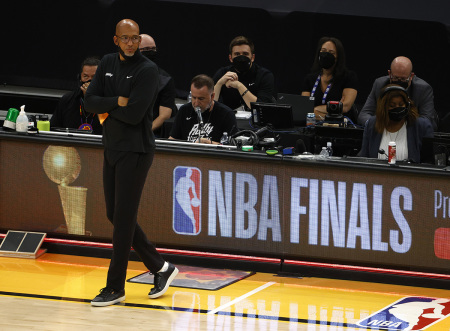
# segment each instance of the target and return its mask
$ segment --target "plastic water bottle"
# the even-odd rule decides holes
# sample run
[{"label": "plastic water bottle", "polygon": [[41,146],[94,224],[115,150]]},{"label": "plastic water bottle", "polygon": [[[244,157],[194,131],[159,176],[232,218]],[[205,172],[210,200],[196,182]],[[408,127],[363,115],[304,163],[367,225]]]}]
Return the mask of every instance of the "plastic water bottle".
[{"label": "plastic water bottle", "polygon": [[327,142],[327,146],[326,148],[328,153],[328,157],[329,156],[331,157],[333,154],[332,144],[331,142]]},{"label": "plastic water bottle", "polygon": [[23,104],[20,108],[21,110],[18,117],[17,116],[16,125],[16,131],[22,133],[26,133],[28,129],[29,120],[24,110],[25,106]]},{"label": "plastic water bottle", "polygon": [[326,159],[329,155],[327,149],[327,147],[322,147],[322,149],[320,153],[319,154],[319,159]]},{"label": "plastic water bottle", "polygon": [[226,132],[224,132],[220,140],[220,144],[223,145],[227,145],[229,144],[229,140],[228,133]]}]

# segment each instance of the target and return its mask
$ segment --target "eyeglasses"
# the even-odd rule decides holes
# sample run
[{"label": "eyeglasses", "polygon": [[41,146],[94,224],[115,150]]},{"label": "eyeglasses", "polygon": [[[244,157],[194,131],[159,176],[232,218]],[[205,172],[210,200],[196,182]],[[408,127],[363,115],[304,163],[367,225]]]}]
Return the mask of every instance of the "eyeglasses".
[{"label": "eyeglasses", "polygon": [[411,73],[409,76],[405,78],[401,77],[397,77],[393,75],[391,75],[391,80],[394,81],[406,82],[410,82],[409,81],[411,78]]},{"label": "eyeglasses", "polygon": [[155,46],[153,47],[146,47],[140,48],[141,53],[143,51],[157,51],[157,47]]},{"label": "eyeglasses", "polygon": [[120,39],[120,41],[126,44],[131,40],[133,44],[134,44],[138,43],[141,39],[141,37],[136,35],[134,36],[117,36],[118,39]]}]

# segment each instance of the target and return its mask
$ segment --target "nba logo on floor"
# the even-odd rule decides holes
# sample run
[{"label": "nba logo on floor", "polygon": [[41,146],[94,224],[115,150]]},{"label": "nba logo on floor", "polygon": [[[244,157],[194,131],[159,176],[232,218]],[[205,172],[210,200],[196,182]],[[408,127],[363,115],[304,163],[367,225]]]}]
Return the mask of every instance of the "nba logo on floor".
[{"label": "nba logo on floor", "polygon": [[173,228],[176,233],[188,235],[198,235],[201,230],[201,172],[198,168],[178,166],[174,169],[173,176]]},{"label": "nba logo on floor", "polygon": [[434,324],[438,323],[450,315],[450,299],[419,297],[405,297],[366,318],[356,324],[363,327],[387,330],[409,331],[418,330],[423,330]]}]

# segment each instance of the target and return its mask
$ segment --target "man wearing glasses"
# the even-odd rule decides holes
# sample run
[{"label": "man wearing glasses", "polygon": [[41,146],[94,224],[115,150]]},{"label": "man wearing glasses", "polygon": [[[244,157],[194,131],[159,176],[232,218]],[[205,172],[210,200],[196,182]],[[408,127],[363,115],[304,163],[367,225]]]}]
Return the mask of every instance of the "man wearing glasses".
[{"label": "man wearing glasses", "polygon": [[148,172],[152,163],[155,149],[155,140],[152,130],[152,110],[157,96],[159,84],[158,70],[156,65],[142,56],[139,47],[141,40],[137,23],[126,18],[117,24],[114,42],[118,48],[118,53],[108,54],[104,56],[91,83],[86,92],[85,105],[87,111],[99,114],[103,125],[104,162],[103,167],[103,180],[107,217],[113,225],[113,253],[108,272],[106,286],[90,303],[94,306],[108,306],[125,300],[125,284],[129,253],[132,246],[148,269],[154,274],[154,287],[147,296],[152,299],[163,295],[178,272],[177,268],[165,261],[150,242],[137,222],[138,207]]},{"label": "man wearing glasses", "polygon": [[413,68],[411,60],[406,57],[401,56],[395,58],[391,64],[390,70],[388,70],[388,76],[381,77],[375,80],[371,91],[358,117],[358,123],[363,126],[369,118],[375,114],[376,107],[378,98],[381,94],[382,88],[388,84],[397,84],[407,89],[409,96],[413,101],[418,110],[421,117],[425,117],[429,119],[435,131],[437,130],[438,118],[434,105],[434,96],[432,87],[428,83],[416,76],[412,70]]}]

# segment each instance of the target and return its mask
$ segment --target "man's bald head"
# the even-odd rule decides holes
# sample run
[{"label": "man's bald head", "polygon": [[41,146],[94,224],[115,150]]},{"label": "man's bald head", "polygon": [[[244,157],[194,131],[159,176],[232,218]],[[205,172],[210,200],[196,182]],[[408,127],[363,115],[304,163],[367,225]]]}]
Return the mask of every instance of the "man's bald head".
[{"label": "man's bald head", "polygon": [[408,77],[412,70],[413,69],[411,60],[408,58],[403,56],[399,56],[394,59],[391,64],[391,71],[401,71],[407,73]]},{"label": "man's bald head", "polygon": [[414,79],[414,74],[412,70],[412,63],[409,58],[402,56],[394,58],[391,64],[390,70],[388,70],[389,77],[390,79],[390,83],[396,84],[401,86],[407,89],[411,84],[413,77]]},{"label": "man's bald head", "polygon": [[120,36],[121,35],[123,30],[126,29],[130,28],[133,29],[137,29],[137,34],[139,34],[139,28],[138,24],[134,21],[130,19],[124,19],[117,23],[116,28],[115,34],[118,36]]},{"label": "man's bald head", "polygon": [[154,40],[150,35],[146,34],[141,34],[141,46],[140,44],[141,49],[143,48],[147,48],[152,49],[156,47],[156,44]]}]

